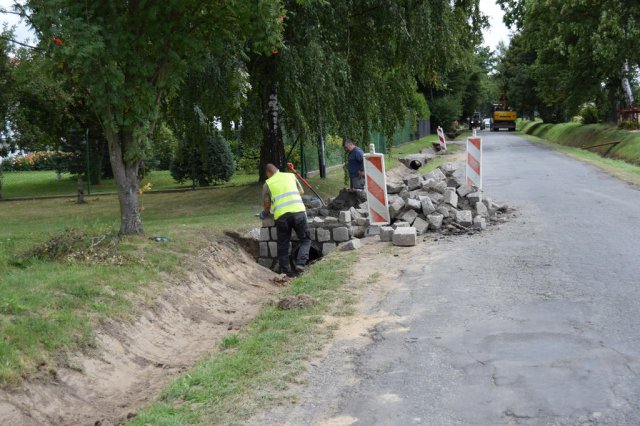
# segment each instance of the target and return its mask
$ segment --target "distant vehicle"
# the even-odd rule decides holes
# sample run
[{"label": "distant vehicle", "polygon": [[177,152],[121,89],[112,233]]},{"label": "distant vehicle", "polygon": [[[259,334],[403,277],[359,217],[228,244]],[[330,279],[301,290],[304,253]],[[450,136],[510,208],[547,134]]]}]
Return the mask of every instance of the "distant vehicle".
[{"label": "distant vehicle", "polygon": [[484,118],[482,122],[482,125],[481,129],[484,130],[488,128],[491,128],[491,118]]},{"label": "distant vehicle", "polygon": [[501,129],[506,129],[509,131],[516,131],[516,121],[517,117],[516,112],[512,111],[507,102],[506,98],[502,98],[499,102],[493,105],[492,122],[491,127],[492,131],[498,131]]},{"label": "distant vehicle", "polygon": [[475,112],[469,121],[469,130],[473,130],[475,128],[481,128],[482,124],[482,120],[481,116],[479,112]]}]

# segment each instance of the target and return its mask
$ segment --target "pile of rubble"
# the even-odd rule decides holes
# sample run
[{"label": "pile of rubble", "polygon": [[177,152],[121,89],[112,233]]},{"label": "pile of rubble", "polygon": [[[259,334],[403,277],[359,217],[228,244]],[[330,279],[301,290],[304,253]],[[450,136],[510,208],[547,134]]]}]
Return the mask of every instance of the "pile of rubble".
[{"label": "pile of rubble", "polygon": [[[426,174],[421,174],[408,164],[417,159],[412,157],[405,168],[392,171],[388,177],[387,187],[389,211],[392,223],[386,226],[370,225],[368,208],[365,191],[344,189],[324,207],[318,199],[306,198],[309,227],[313,249],[320,258],[339,247],[343,250],[357,249],[361,244],[359,239],[366,237],[378,237],[380,241],[392,243],[399,246],[412,246],[417,244],[418,237],[430,231],[448,235],[480,232],[491,224],[502,220],[502,216],[508,211],[508,206],[496,203],[476,188],[465,183],[463,163],[446,163]],[[277,256],[276,234],[272,218],[263,221],[260,240],[260,263],[267,267],[275,267]],[[295,254],[297,242],[294,234],[291,252]]]}]

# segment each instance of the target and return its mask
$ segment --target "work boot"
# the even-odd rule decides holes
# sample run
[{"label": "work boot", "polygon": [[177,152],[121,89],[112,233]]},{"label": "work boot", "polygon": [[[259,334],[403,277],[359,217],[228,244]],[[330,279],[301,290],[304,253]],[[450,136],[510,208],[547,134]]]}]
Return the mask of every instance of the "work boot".
[{"label": "work boot", "polygon": [[295,265],[295,268],[296,272],[300,273],[304,273],[306,271],[306,267],[303,265]]},{"label": "work boot", "polygon": [[287,276],[287,277],[294,278],[298,276],[299,274],[299,273],[295,271],[287,270],[288,271],[284,272]]}]

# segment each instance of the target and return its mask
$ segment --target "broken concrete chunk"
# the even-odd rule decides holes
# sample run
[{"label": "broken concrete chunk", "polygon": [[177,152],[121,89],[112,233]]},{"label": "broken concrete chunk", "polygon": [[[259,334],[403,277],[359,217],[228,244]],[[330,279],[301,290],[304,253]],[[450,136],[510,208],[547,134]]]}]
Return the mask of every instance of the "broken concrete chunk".
[{"label": "broken concrete chunk", "polygon": [[339,214],[339,219],[338,217],[339,222],[343,223],[347,223],[351,222],[352,218],[351,217],[351,212],[347,210],[345,211],[341,211]]},{"label": "broken concrete chunk", "polygon": [[482,193],[478,191],[468,194],[466,197],[472,205],[475,203],[481,202],[482,200]]},{"label": "broken concrete chunk", "polygon": [[450,215],[450,209],[446,206],[440,206],[436,209],[437,213],[441,214],[444,218],[448,218]]},{"label": "broken concrete chunk", "polygon": [[358,249],[362,247],[362,243],[358,238],[354,238],[340,246],[342,251],[349,251]]},{"label": "broken concrete chunk", "polygon": [[443,203],[444,198],[443,194],[441,194],[436,192],[434,193],[429,193],[428,196],[435,205],[437,205]]},{"label": "broken concrete chunk", "polygon": [[393,236],[394,230],[395,229],[389,226],[384,226],[380,228],[380,234],[379,234],[381,242],[391,242]]},{"label": "broken concrete chunk", "polygon": [[392,239],[393,244],[397,246],[415,246],[417,242],[417,233],[416,228],[412,227],[403,227],[401,228],[397,228],[394,232]]},{"label": "broken concrete chunk", "polygon": [[395,229],[394,230],[401,227],[408,227],[411,225],[407,222],[401,221],[397,221],[391,226]]},{"label": "broken concrete chunk", "polygon": [[445,181],[439,181],[431,189],[436,192],[443,194],[445,193],[447,189],[447,185]]},{"label": "broken concrete chunk", "polygon": [[447,179],[446,178],[445,174],[438,168],[436,168],[436,169],[424,175],[423,177],[425,180],[432,179],[436,181],[439,181]]},{"label": "broken concrete chunk", "polygon": [[442,214],[432,214],[427,216],[427,220],[431,229],[438,230],[442,227],[442,224],[444,217]]},{"label": "broken concrete chunk", "polygon": [[442,164],[439,168],[446,176],[452,176],[456,171],[458,167],[455,163],[453,163],[449,162],[449,163]]},{"label": "broken concrete chunk", "polygon": [[325,224],[324,223],[324,219],[323,219],[320,217],[316,217],[311,221],[312,225],[316,225],[316,226]]},{"label": "broken concrete chunk", "polygon": [[417,218],[418,214],[415,210],[407,210],[401,217],[402,221],[404,221],[410,224],[413,224],[414,220]]},{"label": "broken concrete chunk", "polygon": [[351,219],[354,220],[359,217],[362,217],[358,211],[353,207],[352,206],[349,210],[349,211],[351,215]]},{"label": "broken concrete chunk", "polygon": [[447,189],[444,194],[444,202],[450,205],[455,208],[458,204],[458,197],[454,188],[447,188]]},{"label": "broken concrete chunk", "polygon": [[411,175],[403,179],[405,184],[406,184],[409,191],[417,189],[421,187],[421,179],[419,175]]},{"label": "broken concrete chunk", "polygon": [[434,179],[430,178],[425,180],[422,182],[422,189],[426,190],[430,190],[434,188],[438,181],[437,181]]},{"label": "broken concrete chunk", "polygon": [[421,197],[420,200],[422,213],[426,216],[434,212],[436,209],[430,197]]},{"label": "broken concrete chunk", "polygon": [[474,229],[480,230],[484,230],[487,226],[485,218],[479,215],[477,215],[473,220],[473,225]]},{"label": "broken concrete chunk", "polygon": [[420,201],[416,199],[408,198],[405,203],[405,207],[408,209],[415,210],[420,210],[421,208],[421,201]]},{"label": "broken concrete chunk", "polygon": [[397,194],[401,192],[404,187],[404,184],[402,184],[394,182],[387,182],[386,186],[387,188],[387,193],[390,194]]},{"label": "broken concrete chunk", "polygon": [[467,210],[460,210],[456,212],[455,217],[455,221],[459,224],[463,226],[468,227],[472,225],[473,223],[473,217],[471,211]]},{"label": "broken concrete chunk", "polygon": [[485,204],[481,202],[476,202],[475,205],[475,210],[476,214],[481,216],[482,217],[487,217],[488,215],[488,210]]},{"label": "broken concrete chunk", "polygon": [[403,199],[401,198],[397,198],[389,207],[389,212],[392,218],[396,217],[400,214],[404,207],[405,203]]},{"label": "broken concrete chunk", "polygon": [[461,197],[465,197],[469,194],[474,192],[475,190],[473,187],[467,184],[463,184],[457,188],[457,194]]},{"label": "broken concrete chunk", "polygon": [[429,223],[425,220],[420,217],[418,217],[414,220],[413,225],[414,229],[415,228],[418,235],[422,235],[422,234],[426,233],[427,230],[429,226]]}]

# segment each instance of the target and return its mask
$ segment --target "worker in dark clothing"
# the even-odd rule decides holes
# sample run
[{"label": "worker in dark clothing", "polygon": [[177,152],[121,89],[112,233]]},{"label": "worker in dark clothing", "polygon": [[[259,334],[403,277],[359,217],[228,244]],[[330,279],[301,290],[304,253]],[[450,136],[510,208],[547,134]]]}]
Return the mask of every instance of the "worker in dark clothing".
[{"label": "worker in dark clothing", "polygon": [[[263,219],[269,215],[273,214],[277,231],[277,250],[280,272],[291,276],[304,271],[308,260],[311,243],[307,221],[306,210],[301,195],[305,192],[294,174],[281,172],[272,164],[267,164],[265,169],[267,178],[263,188],[263,195],[264,209],[259,216]],[[295,272],[291,271],[289,256],[289,249],[292,228],[300,241],[300,245],[295,263]]]},{"label": "worker in dark clothing", "polygon": [[348,164],[347,164],[350,180],[350,187],[353,189],[364,189],[365,185],[364,162],[364,153],[362,149],[358,147],[349,139],[345,139],[343,142],[343,147],[348,154]]}]

